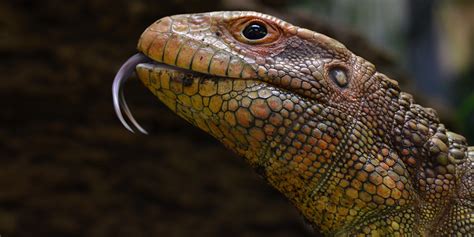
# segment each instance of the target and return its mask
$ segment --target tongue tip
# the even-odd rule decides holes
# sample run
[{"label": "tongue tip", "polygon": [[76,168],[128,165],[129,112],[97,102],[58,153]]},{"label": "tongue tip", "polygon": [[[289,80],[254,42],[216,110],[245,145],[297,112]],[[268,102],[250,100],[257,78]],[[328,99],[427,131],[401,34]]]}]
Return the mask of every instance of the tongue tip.
[{"label": "tongue tip", "polygon": [[[112,96],[114,108],[117,116],[122,124],[125,128],[133,133],[135,133],[136,130],[144,134],[148,134],[148,132],[139,125],[134,118],[128,107],[123,94],[123,85],[133,74],[135,70],[136,65],[150,61],[151,60],[142,53],[137,53],[129,58],[120,68],[117,73],[114,79],[112,87]],[[129,124],[125,118],[127,118],[135,128],[135,131]],[[124,113],[125,117],[123,116]]]}]

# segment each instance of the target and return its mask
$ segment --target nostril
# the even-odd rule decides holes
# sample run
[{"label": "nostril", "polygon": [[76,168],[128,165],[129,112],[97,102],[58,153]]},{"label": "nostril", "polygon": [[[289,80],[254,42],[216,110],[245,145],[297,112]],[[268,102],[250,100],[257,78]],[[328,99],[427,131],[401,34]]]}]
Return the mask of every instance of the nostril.
[{"label": "nostril", "polygon": [[188,87],[192,85],[193,83],[193,75],[191,74],[187,74],[182,76],[182,80],[183,86]]}]

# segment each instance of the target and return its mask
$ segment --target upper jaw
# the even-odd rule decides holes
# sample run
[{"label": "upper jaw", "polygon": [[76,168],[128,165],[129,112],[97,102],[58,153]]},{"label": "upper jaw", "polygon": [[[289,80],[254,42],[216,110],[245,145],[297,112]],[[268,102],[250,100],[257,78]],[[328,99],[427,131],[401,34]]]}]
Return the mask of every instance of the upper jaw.
[{"label": "upper jaw", "polygon": [[144,67],[150,69],[162,71],[172,71],[179,72],[187,74],[191,74],[195,75],[202,74],[189,69],[182,68],[177,66],[167,64],[150,59],[150,61],[144,62],[139,64],[138,63],[136,67]]},{"label": "upper jaw", "polygon": [[[211,35],[205,36],[196,35],[191,33],[178,32],[172,25],[178,22],[168,17],[166,17],[157,21],[147,28],[141,36],[137,47],[140,52],[157,62],[175,66],[182,69],[186,69],[196,73],[208,74],[214,77],[226,78],[257,79],[256,66],[254,62],[249,61],[241,55],[232,51],[231,48],[222,48],[224,42]],[[205,39],[215,39],[212,44]]]}]

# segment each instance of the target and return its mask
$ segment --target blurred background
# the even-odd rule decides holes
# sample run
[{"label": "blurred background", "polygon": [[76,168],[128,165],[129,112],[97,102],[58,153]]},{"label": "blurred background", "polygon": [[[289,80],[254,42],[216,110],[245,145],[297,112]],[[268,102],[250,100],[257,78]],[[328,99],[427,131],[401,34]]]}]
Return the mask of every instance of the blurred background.
[{"label": "blurred background", "polygon": [[293,23],[328,35],[339,40],[356,53],[374,63],[380,71],[400,81],[403,89],[414,94],[418,101],[425,106],[436,108],[449,128],[466,136],[474,144],[474,1],[398,0],[300,0],[114,0],[61,1],[57,0],[32,1],[0,1],[0,76],[0,105],[0,236],[240,236],[313,236],[295,209],[279,194],[268,186],[241,160],[208,135],[191,126],[166,109],[136,80],[129,81],[125,92],[136,118],[151,132],[150,136],[130,134],[116,119],[111,102],[111,86],[114,74],[125,60],[134,53],[137,40],[143,30],[154,21],[167,15],[218,10],[254,10],[272,14]]}]

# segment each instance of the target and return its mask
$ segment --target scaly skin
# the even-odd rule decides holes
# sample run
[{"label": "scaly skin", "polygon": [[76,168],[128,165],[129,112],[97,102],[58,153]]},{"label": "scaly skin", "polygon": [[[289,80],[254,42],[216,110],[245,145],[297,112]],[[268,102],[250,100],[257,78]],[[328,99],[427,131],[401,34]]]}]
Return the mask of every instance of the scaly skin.
[{"label": "scaly skin", "polygon": [[[376,71],[374,65],[355,55],[338,42],[326,36],[292,25],[274,17],[254,12],[213,12],[200,14],[178,15],[160,19],[145,30],[138,44],[138,50],[157,62],[177,66],[173,68],[163,68],[151,63],[139,64],[136,68],[139,77],[148,88],[175,113],[215,137],[227,147],[240,155],[274,187],[286,196],[315,228],[329,236],[472,236],[474,231],[474,198],[473,179],[474,147],[468,147],[464,138],[447,130],[439,121],[435,111],[416,104],[410,95],[400,91],[397,82]],[[248,40],[240,33],[251,22],[257,21],[266,26],[269,35],[260,40]]]}]

